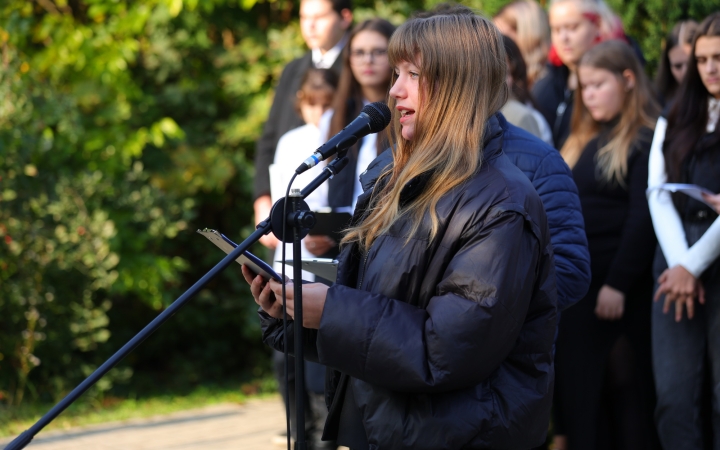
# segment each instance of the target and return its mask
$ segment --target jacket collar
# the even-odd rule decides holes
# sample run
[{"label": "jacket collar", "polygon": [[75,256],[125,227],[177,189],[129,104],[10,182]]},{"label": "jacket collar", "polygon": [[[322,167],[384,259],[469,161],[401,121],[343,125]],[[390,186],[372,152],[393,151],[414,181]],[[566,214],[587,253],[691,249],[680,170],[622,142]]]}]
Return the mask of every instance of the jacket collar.
[{"label": "jacket collar", "polygon": [[[363,188],[363,194],[358,198],[357,205],[365,207],[375,185],[380,175],[393,164],[394,160],[392,150],[387,149],[371,162],[368,167],[360,176],[360,181]],[[490,117],[486,123],[486,127],[483,139],[483,164],[493,160],[502,154],[502,149],[503,131],[502,124],[504,119],[499,112]],[[410,180],[403,189],[400,200],[401,204],[405,204],[420,195],[424,187],[431,178],[432,173],[428,172],[420,175]]]}]

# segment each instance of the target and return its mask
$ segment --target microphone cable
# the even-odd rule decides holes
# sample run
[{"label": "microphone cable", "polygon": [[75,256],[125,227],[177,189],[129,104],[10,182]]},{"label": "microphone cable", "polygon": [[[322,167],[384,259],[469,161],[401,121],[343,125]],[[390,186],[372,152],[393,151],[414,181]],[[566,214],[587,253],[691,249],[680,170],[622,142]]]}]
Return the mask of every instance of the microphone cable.
[{"label": "microphone cable", "polygon": [[[292,450],[292,432],[290,418],[291,411],[290,404],[289,375],[289,354],[287,330],[286,290],[286,240],[286,227],[287,207],[292,184],[298,174],[294,173],[287,187],[283,209],[283,214],[281,240],[282,249],[281,256],[282,271],[281,269],[282,285],[283,319],[283,328],[284,372],[285,394],[286,400],[285,404],[286,412],[286,421],[287,449]],[[296,385],[295,393],[299,392]]]}]

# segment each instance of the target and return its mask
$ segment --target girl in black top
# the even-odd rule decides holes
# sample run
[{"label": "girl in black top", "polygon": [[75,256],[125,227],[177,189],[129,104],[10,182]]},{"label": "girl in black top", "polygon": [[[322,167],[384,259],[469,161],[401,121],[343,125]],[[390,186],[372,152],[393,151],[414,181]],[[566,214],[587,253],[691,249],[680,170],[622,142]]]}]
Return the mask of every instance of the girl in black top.
[{"label": "girl in black top", "polygon": [[578,88],[572,120],[572,131],[561,151],[572,170],[580,195],[591,257],[592,278],[589,292],[578,304],[564,313],[560,324],[556,358],[557,370],[555,403],[558,433],[567,437],[567,449],[622,448],[651,448],[654,434],[652,419],[653,396],[650,357],[650,295],[652,288],[651,268],[655,243],[645,192],[647,184],[648,155],[658,110],[640,64],[630,46],[620,41],[607,41],[594,47],[580,59],[578,67]]}]

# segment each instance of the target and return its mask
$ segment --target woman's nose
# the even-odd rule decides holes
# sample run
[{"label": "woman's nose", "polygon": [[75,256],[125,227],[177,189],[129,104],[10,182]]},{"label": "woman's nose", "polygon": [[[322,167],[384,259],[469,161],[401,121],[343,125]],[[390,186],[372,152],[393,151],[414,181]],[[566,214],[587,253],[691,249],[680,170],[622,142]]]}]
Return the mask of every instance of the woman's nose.
[{"label": "woman's nose", "polygon": [[392,86],[389,92],[389,95],[394,98],[402,98],[402,95],[404,91],[401,80],[400,76]]}]

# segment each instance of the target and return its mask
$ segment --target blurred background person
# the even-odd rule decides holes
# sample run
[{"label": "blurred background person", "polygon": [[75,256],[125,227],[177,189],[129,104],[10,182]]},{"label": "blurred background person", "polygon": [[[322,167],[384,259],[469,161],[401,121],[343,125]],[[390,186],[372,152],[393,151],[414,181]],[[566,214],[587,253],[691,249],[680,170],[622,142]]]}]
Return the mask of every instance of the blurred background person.
[{"label": "blurred background person", "polygon": [[[361,22],[354,27],[348,37],[348,45],[342,56],[343,68],[338,87],[331,109],[323,115],[320,125],[321,133],[328,138],[335,135],[356,118],[366,104],[378,101],[386,101],[390,85],[391,73],[387,52],[389,41],[396,27],[386,20],[375,18]],[[348,150],[347,155],[349,162],[347,168],[336,175],[327,183],[327,205],[335,211],[353,211],[357,197],[362,193],[359,177],[378,154],[389,147],[386,130],[376,134],[369,134]],[[308,250],[316,256],[334,257],[338,251],[337,243],[327,236],[307,236]]]},{"label": "blurred background person", "polygon": [[[341,68],[341,62],[339,56],[347,41],[347,31],[351,26],[353,17],[351,0],[301,0],[299,9],[301,34],[309,49],[305,55],[289,63],[283,71],[277,86],[268,118],[263,128],[263,132],[256,144],[255,156],[254,201],[253,206],[256,224],[268,217],[272,205],[269,172],[269,166],[273,161],[279,138],[288,131],[303,125],[303,121],[294,106],[302,78],[309,68],[327,68],[339,72]],[[273,368],[284,400],[294,399],[294,362],[291,357],[288,367],[289,389],[290,395],[285,391],[285,361],[283,353],[275,352],[273,356]],[[272,252],[277,247],[278,241],[271,232],[259,241]],[[313,426],[312,416],[308,407],[305,423],[309,427]],[[295,408],[293,403],[290,409],[291,420],[294,424]],[[282,433],[276,440],[283,441],[287,437]],[[304,403],[309,406],[310,401]]]},{"label": "blurred background person", "polygon": [[[257,224],[268,216],[272,206],[269,173],[268,169],[273,160],[279,138],[288,131],[300,126],[304,123],[294,107],[301,80],[309,67],[329,68],[339,73],[342,66],[339,56],[347,41],[346,35],[353,18],[351,0],[301,0],[300,5],[300,29],[304,40],[310,50],[303,56],[290,62],[285,68],[278,83],[268,119],[265,123],[261,137],[257,140],[255,153],[254,204],[255,223]],[[260,242],[271,250],[275,249],[278,243],[272,233],[261,238]]]},{"label": "blurred background person", "polygon": [[687,69],[687,64],[691,53],[693,37],[698,25],[694,20],[686,20],[676,23],[666,38],[664,44],[655,81],[660,96],[660,100],[663,105],[672,103],[676,92],[684,77]]},{"label": "blurred background person", "polygon": [[[286,133],[279,140],[273,163],[270,167],[270,173],[273,203],[285,196],[287,185],[294,174],[297,167],[311,154],[327,140],[319,128],[320,118],[330,107],[338,85],[338,76],[334,70],[311,68],[305,74],[296,98],[296,109],[300,114],[305,124]],[[323,183],[304,200],[313,211],[326,207],[327,202],[327,183]],[[321,173],[326,164],[321,163],[296,176],[293,186],[302,188]],[[275,250],[274,267],[279,274],[282,269],[282,246],[278,245]],[[285,251],[285,259],[291,259],[293,254],[292,243],[287,243]],[[303,257],[313,257],[307,248],[307,236],[303,241]],[[303,271],[303,279],[314,282],[315,276],[311,273]],[[291,269],[285,269],[290,273]]]},{"label": "blurred background person", "polygon": [[573,106],[573,94],[577,86],[577,64],[583,54],[600,41],[624,35],[620,22],[602,0],[554,0],[550,2],[549,17],[552,47],[550,52],[545,76],[533,85],[532,94],[540,111],[546,119],[552,130],[555,147],[561,149],[570,131],[570,122]]},{"label": "blurred background person", "polygon": [[552,145],[552,133],[547,122],[539,111],[534,108],[534,102],[529,92],[526,66],[519,48],[515,42],[508,36],[502,35],[504,46],[506,51],[508,66],[508,73],[509,97],[505,105],[501,108],[501,112],[509,122],[525,130],[546,142]]},{"label": "blurred background person", "polygon": [[[322,115],[330,106],[338,84],[338,77],[335,71],[328,69],[310,68],[305,74],[296,97],[296,109],[300,114],[305,124],[284,134],[278,142],[274,163],[270,168],[273,202],[285,196],[286,187],[298,166],[325,141],[318,127]],[[308,411],[306,418],[306,428],[309,433],[308,439],[312,449],[333,449],[338,446],[332,441],[322,441],[322,432],[327,415],[327,410],[324,397],[325,367],[317,363],[305,361],[305,375]],[[294,424],[296,419],[295,400],[295,383],[291,383],[286,393],[284,378],[278,380],[285,403],[289,402],[292,433],[296,432]],[[327,193],[327,183],[324,183],[304,200],[312,211],[324,206]],[[294,182],[295,187],[304,187],[324,170],[325,164],[318,164],[297,177]],[[282,246],[278,245],[275,250],[274,267],[279,274],[282,269]],[[285,260],[293,258],[292,243],[287,243],[285,247]],[[302,258],[313,257],[306,247],[306,237],[302,243]],[[315,276],[308,272],[303,271],[303,279],[315,282]],[[289,363],[294,366],[294,359],[289,359]],[[287,272],[292,276],[292,267]]]},{"label": "blurred background person", "polygon": [[[700,24],[695,34],[686,73],[667,117],[659,119],[651,149],[648,199],[660,250],[656,254],[654,270],[658,285],[652,313],[652,335],[654,372],[657,388],[658,406],[656,412],[657,427],[663,447],[687,449],[720,448],[720,221],[717,210],[711,206],[681,194],[671,194],[660,187],[665,183],[691,183],[705,188],[716,194],[720,193],[720,13],[713,13]],[[703,377],[709,372],[712,397],[712,420],[704,413]],[[705,421],[711,422],[712,433],[703,431]],[[715,195],[705,200],[719,197]]]},{"label": "blurred background person", "polygon": [[624,42],[614,40],[597,45],[583,55],[577,64],[578,92],[573,113],[571,133],[560,152],[571,168],[578,187],[590,252],[592,278],[589,292],[579,303],[565,312],[560,323],[556,359],[555,421],[558,448],[577,449],[632,449],[657,447],[652,416],[654,406],[650,352],[650,304],[647,300],[652,291],[651,269],[655,242],[646,197],[648,159],[653,130],[659,110],[644,72],[632,49]]},{"label": "blurred background person", "polygon": [[494,23],[503,34],[511,38],[518,45],[527,68],[528,90],[539,79],[543,76],[550,46],[550,31],[547,14],[541,6],[535,0],[522,0],[509,3],[500,9],[493,19]]}]

